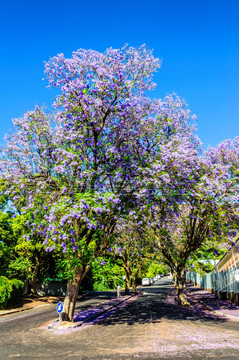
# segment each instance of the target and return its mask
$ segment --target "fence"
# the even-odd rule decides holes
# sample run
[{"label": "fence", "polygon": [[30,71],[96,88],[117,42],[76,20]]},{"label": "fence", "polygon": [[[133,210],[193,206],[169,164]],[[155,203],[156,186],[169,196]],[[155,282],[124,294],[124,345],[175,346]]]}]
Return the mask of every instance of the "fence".
[{"label": "fence", "polygon": [[218,295],[218,297],[223,299],[227,299],[239,305],[239,282],[235,278],[235,269],[231,268],[224,271],[219,272],[215,270],[213,272],[206,274],[202,277],[196,272],[188,272],[186,275],[186,279],[192,283],[208,291],[210,291]]}]

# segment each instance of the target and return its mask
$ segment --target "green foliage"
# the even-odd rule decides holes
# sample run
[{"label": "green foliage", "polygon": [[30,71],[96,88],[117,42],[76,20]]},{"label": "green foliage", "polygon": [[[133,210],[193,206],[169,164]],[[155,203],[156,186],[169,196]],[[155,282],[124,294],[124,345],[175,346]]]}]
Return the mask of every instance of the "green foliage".
[{"label": "green foliage", "polygon": [[168,272],[169,271],[169,267],[166,265],[162,263],[156,262],[150,262],[149,265],[148,269],[144,277],[148,277],[152,278],[156,276],[158,274],[163,274]]},{"label": "green foliage", "polygon": [[14,257],[14,246],[16,242],[16,240],[13,233],[11,225],[11,216],[9,213],[5,213],[0,211],[0,276],[11,276],[11,272],[9,268],[9,265],[11,261]]},{"label": "green foliage", "polygon": [[68,253],[68,256],[64,258],[64,257],[58,259],[56,266],[57,277],[62,280],[72,280],[75,273],[75,269],[80,266],[82,262],[81,259],[75,257]]},{"label": "green foliage", "polygon": [[12,287],[12,291],[9,299],[7,302],[7,307],[11,307],[16,305],[20,305],[22,303],[22,299],[23,293],[24,283],[21,281],[17,279],[12,279],[11,282]]},{"label": "green foliage", "polygon": [[7,302],[10,297],[11,292],[12,290],[12,286],[10,280],[3,276],[1,276],[0,279],[0,309],[3,309],[6,305]]},{"label": "green foliage", "polygon": [[12,232],[11,226],[9,221],[10,217],[11,216],[7,213],[0,212],[0,241],[4,241],[9,243],[11,238]]},{"label": "green foliage", "polygon": [[187,261],[187,267],[190,271],[194,271],[200,274],[201,278],[206,273],[208,273],[212,271],[214,267],[214,260],[216,259],[220,259],[227,250],[222,247],[222,245],[221,244],[219,249],[219,244],[215,241],[217,240],[212,240],[205,243],[207,244],[202,244],[202,246],[193,253],[191,255]]},{"label": "green foliage", "polygon": [[2,309],[18,305],[20,305],[22,301],[23,290],[24,284],[22,281],[15,279],[10,280],[4,276],[0,276],[0,309]]},{"label": "green foliage", "polygon": [[95,291],[99,291],[106,290],[116,289],[118,285],[124,286],[123,285],[123,281],[122,276],[126,274],[125,273],[123,267],[118,264],[113,258],[105,259],[103,257],[99,257],[93,264],[92,267],[92,271],[93,287]]},{"label": "green foliage", "polygon": [[21,255],[20,256],[13,260],[9,263],[9,270],[13,276],[17,276],[21,278],[22,279],[30,279],[32,275],[31,271],[30,270],[33,265],[29,258],[25,256]]},{"label": "green foliage", "polygon": [[10,245],[13,247],[12,255],[10,260],[8,264],[8,269],[7,274],[12,278],[13,277],[19,278],[23,280],[27,279],[31,279],[32,275],[32,269],[34,266],[36,254],[36,251],[43,249],[42,243],[38,244],[37,239],[32,239],[28,242],[24,237],[28,230],[26,226],[26,222],[29,218],[31,214],[22,214],[17,216],[9,218],[9,222],[11,229],[12,235],[11,239],[14,239]]},{"label": "green foliage", "polygon": [[30,219],[32,215],[30,212],[18,215],[7,212],[0,212],[0,276],[5,276],[10,279],[16,278],[23,280],[27,279],[31,281],[35,277],[42,281],[44,278],[51,277],[56,277],[56,273],[55,258],[57,258],[58,254],[46,253],[42,241],[43,239],[37,235],[30,237],[29,241],[27,241],[26,237],[29,231],[25,223]]},{"label": "green foliage", "polygon": [[197,272],[202,278],[206,272],[207,273],[211,272],[214,268],[214,264],[209,262],[200,262],[200,260],[195,262],[194,262],[189,270]]},{"label": "green foliage", "polygon": [[27,242],[22,236],[26,230],[26,226],[25,223],[27,219],[26,215],[22,215],[14,216],[10,213],[0,212],[0,275],[9,277],[10,278],[20,278],[24,279],[28,278],[29,270],[32,264],[29,258],[31,253],[33,249],[32,244]]},{"label": "green foliage", "polygon": [[4,193],[7,187],[7,184],[5,180],[0,179],[0,209],[2,210],[6,207],[8,199],[8,198]]},{"label": "green foliage", "polygon": [[11,250],[9,248],[4,242],[0,241],[0,276],[7,275],[8,273],[8,267],[10,260],[10,254]]}]

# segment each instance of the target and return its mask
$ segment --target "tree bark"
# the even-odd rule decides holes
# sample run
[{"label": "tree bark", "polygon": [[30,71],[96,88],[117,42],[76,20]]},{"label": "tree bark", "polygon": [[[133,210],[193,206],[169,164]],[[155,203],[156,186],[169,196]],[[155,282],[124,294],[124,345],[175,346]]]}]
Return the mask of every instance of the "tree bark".
[{"label": "tree bark", "polygon": [[124,269],[127,270],[124,272],[126,272],[125,287],[125,295],[128,295],[129,294],[130,286],[130,271],[129,273],[128,269]]},{"label": "tree bark", "polygon": [[133,273],[132,276],[132,290],[135,294],[137,292],[136,285],[136,277]]},{"label": "tree bark", "polygon": [[176,287],[176,291],[178,298],[178,304],[182,306],[188,306],[191,304],[187,301],[186,290],[186,270],[185,266],[179,266],[181,267],[176,267],[173,274],[175,289]]},{"label": "tree bark", "polygon": [[83,272],[83,268],[79,268],[76,272],[73,278],[73,279],[68,281],[67,292],[67,293],[64,300],[63,307],[62,317],[62,321],[74,322],[74,315],[75,307],[79,291],[79,287],[81,282],[91,267],[87,265]]}]

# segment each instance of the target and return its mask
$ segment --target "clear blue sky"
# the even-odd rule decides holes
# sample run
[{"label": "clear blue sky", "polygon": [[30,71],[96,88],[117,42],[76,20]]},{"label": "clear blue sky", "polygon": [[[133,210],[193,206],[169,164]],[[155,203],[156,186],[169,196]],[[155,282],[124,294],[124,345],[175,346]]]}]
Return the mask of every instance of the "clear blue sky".
[{"label": "clear blue sky", "polygon": [[186,100],[192,112],[198,116],[198,134],[206,147],[210,144],[214,146],[221,141],[239,135],[239,13],[239,0],[233,0],[123,0],[119,1],[99,0],[0,0],[0,143],[11,125],[11,119],[22,116],[25,111],[33,109],[36,104],[50,106],[56,92],[46,88],[47,82],[42,80],[44,73],[44,61],[61,52],[69,57],[73,51],[82,48],[104,51],[108,47],[120,48],[127,42],[130,46],[139,46],[144,43],[150,48],[154,49],[154,54],[162,60],[162,66],[155,77],[158,85],[153,97],[163,97],[168,93],[175,92]]}]

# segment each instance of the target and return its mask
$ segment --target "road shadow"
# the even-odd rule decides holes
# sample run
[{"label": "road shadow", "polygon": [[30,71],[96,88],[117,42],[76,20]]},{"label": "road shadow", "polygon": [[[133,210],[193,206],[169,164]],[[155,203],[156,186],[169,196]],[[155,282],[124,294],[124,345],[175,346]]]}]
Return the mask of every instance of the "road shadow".
[{"label": "road shadow", "polygon": [[96,322],[96,325],[100,324],[102,326],[125,324],[129,325],[151,323],[158,323],[162,321],[162,319],[173,320],[178,320],[192,322],[196,322],[212,324],[225,324],[230,320],[226,318],[209,311],[203,305],[192,299],[190,299],[191,307],[184,307],[177,305],[177,304],[174,298],[174,289],[172,285],[168,283],[162,283],[145,288],[142,296],[138,297],[137,300],[128,302],[125,306],[121,308],[116,312],[107,318],[107,313],[103,320],[99,322]]}]

